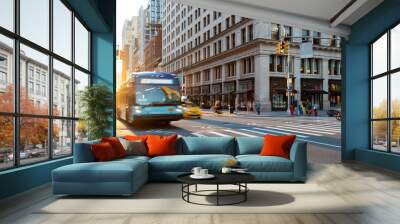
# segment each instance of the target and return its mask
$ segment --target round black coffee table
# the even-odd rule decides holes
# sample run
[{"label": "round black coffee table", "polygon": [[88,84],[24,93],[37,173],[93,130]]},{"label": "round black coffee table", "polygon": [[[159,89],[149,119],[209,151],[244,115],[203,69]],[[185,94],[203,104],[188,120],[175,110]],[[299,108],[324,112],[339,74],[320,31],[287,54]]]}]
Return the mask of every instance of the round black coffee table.
[{"label": "round black coffee table", "polygon": [[[177,180],[182,183],[182,199],[189,203],[201,205],[215,205],[219,206],[228,205],[232,205],[244,202],[247,200],[247,194],[249,190],[246,184],[255,180],[254,176],[250,174],[236,173],[223,174],[221,173],[213,174],[215,177],[211,179],[194,179],[190,177],[191,173],[188,174],[184,174],[177,177]],[[194,202],[190,200],[190,196],[216,197],[216,204],[206,204]],[[226,203],[221,202],[221,197],[232,197],[234,196],[240,196],[240,199],[234,202]],[[217,189],[213,190],[198,190],[197,185],[215,185]],[[235,185],[238,187],[237,190],[228,190],[220,189],[220,185]],[[195,190],[193,191],[190,190],[190,186],[195,186]],[[205,194],[210,192],[214,192],[216,194]]]}]

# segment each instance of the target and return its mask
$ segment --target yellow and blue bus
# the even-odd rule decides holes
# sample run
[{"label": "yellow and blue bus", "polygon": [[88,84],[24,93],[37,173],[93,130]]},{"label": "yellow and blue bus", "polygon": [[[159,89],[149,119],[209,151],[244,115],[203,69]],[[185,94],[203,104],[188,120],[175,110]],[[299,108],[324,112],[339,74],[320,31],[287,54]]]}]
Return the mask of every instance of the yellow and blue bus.
[{"label": "yellow and blue bus", "polygon": [[183,109],[180,104],[181,104],[180,82],[177,76],[174,74],[159,72],[140,72],[131,74],[128,78],[127,81],[123,83],[117,92],[117,114],[118,118],[127,122],[134,124],[143,121],[159,121],[168,123],[171,121],[179,120],[183,118]]}]

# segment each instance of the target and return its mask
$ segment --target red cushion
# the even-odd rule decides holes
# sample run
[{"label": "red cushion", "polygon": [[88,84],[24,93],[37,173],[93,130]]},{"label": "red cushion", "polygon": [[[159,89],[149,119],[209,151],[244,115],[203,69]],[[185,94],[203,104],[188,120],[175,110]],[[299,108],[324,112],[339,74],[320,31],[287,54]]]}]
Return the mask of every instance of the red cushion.
[{"label": "red cushion", "polygon": [[98,144],[93,144],[91,145],[91,149],[97,161],[103,162],[104,161],[108,161],[116,159],[117,157],[113,148],[111,144],[107,142],[103,142]]},{"label": "red cushion", "polygon": [[166,136],[150,135],[149,134],[146,141],[148,149],[148,156],[152,157],[166,155],[176,155],[176,147],[177,135]]},{"label": "red cushion", "polygon": [[290,159],[290,149],[296,138],[296,136],[294,135],[281,136],[265,135],[264,138],[264,143],[260,155],[265,156],[278,156]]},{"label": "red cushion", "polygon": [[126,156],[126,152],[124,148],[117,137],[103,137],[101,140],[101,142],[109,142],[112,147],[114,151],[116,156],[119,158],[125,157]]}]

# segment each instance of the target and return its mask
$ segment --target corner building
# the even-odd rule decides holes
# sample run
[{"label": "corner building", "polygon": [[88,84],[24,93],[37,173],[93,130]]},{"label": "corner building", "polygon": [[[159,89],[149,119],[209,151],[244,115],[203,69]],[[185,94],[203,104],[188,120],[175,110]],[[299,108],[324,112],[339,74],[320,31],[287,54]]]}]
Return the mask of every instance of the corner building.
[{"label": "corner building", "polygon": [[[233,106],[239,110],[253,111],[257,101],[261,104],[261,111],[283,111],[287,109],[287,101],[290,96],[293,102],[308,102],[312,105],[317,105],[320,110],[327,110],[341,107],[341,60],[340,37],[321,32],[288,25],[256,20],[193,7],[175,3],[173,1],[163,0],[162,5],[162,13],[163,49],[162,66],[164,71],[175,73],[182,77],[183,94],[193,101],[206,108],[211,107],[216,101],[220,101],[223,107]],[[280,37],[281,29],[285,29],[285,35],[296,38],[288,38],[290,43],[289,57],[276,55],[276,44]],[[300,45],[301,41],[313,41],[313,58],[301,59],[300,54]],[[288,72],[294,76],[293,84],[294,90],[289,96],[287,92],[287,80]]]}]

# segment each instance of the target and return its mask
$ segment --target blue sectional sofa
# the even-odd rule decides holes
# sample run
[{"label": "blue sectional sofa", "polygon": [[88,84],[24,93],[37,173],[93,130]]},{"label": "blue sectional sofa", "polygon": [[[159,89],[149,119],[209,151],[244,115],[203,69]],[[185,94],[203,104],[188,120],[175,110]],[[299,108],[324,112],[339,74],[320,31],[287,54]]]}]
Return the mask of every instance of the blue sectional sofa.
[{"label": "blue sectional sofa", "polygon": [[302,182],[306,181],[307,163],[306,143],[297,141],[293,145],[290,154],[290,159],[272,156],[258,156],[263,145],[264,138],[240,137],[182,137],[177,140],[177,155],[152,157],[140,156],[129,156],[121,159],[105,162],[96,162],[90,146],[99,142],[95,141],[75,144],[74,163],[53,170],[52,175],[54,194],[80,195],[132,195],[143,185],[148,182],[176,181],[178,175],[190,172],[193,167],[199,166],[208,169],[212,172],[217,172],[230,160],[236,160],[241,167],[246,169],[256,177],[256,181],[263,182]]}]

